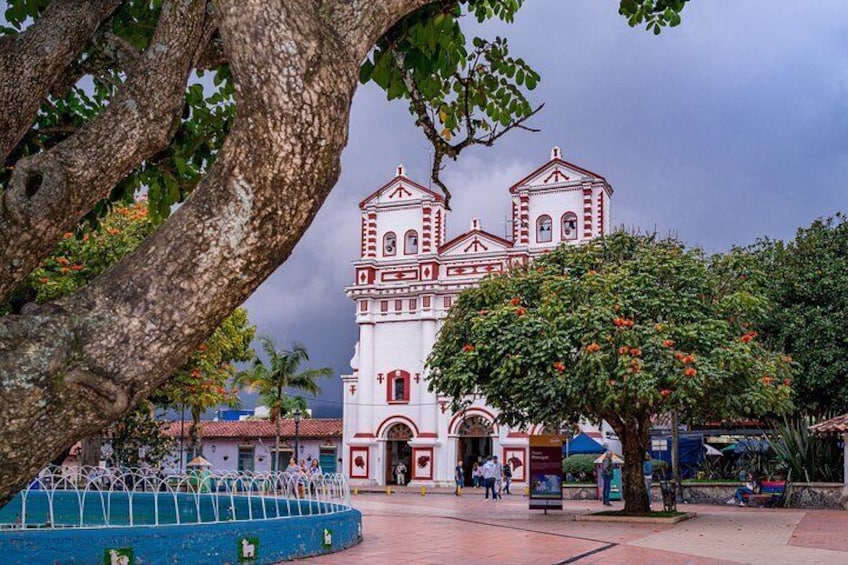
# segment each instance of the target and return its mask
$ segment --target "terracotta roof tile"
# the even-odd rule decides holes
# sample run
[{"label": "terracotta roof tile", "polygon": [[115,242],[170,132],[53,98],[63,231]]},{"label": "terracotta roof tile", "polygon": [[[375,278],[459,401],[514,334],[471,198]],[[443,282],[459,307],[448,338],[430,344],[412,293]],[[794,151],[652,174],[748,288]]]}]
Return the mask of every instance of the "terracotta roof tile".
[{"label": "terracotta roof tile", "polygon": [[809,430],[815,434],[823,434],[836,432],[843,433],[848,432],[848,414],[843,414],[843,415],[821,422],[810,427]]},{"label": "terracotta roof tile", "polygon": [[[243,421],[201,421],[201,435],[205,438],[275,438],[276,425],[267,420],[245,420]],[[320,419],[310,418],[301,420],[299,427],[299,438],[341,438],[343,429],[342,419]],[[295,437],[295,425],[293,420],[285,419],[280,421],[280,431],[281,437]],[[164,431],[166,435],[176,438],[180,436],[181,421],[169,422]],[[184,428],[184,436],[188,436],[191,422],[187,421]]]}]

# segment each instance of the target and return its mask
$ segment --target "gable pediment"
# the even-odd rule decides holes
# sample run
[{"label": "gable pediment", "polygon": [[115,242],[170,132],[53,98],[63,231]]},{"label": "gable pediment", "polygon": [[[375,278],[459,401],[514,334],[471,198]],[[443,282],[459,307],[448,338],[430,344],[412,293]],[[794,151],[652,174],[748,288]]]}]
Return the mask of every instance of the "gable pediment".
[{"label": "gable pediment", "polygon": [[511,187],[510,191],[515,192],[520,190],[546,188],[565,185],[570,183],[599,182],[606,182],[604,178],[592,172],[560,159],[553,159]]},{"label": "gable pediment", "polygon": [[404,175],[398,175],[388,183],[376,191],[360,202],[360,208],[364,208],[369,205],[402,205],[408,203],[413,203],[425,200],[435,201],[439,202],[443,200],[441,195],[411,180]]},{"label": "gable pediment", "polygon": [[510,249],[513,243],[482,230],[472,230],[453,239],[442,246],[439,250],[439,254],[444,257],[464,256],[474,254],[496,253]]}]

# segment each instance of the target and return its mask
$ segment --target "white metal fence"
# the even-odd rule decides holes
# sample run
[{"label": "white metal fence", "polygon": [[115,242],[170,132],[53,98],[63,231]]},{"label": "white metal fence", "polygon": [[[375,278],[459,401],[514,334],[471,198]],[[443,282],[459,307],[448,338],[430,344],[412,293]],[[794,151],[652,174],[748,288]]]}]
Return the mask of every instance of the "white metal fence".
[{"label": "white metal fence", "polygon": [[270,519],[332,514],[350,509],[350,491],[342,474],[313,474],[195,471],[176,473],[155,469],[128,469],[87,467],[73,468],[51,467],[46,469],[23,491],[0,511],[0,528],[89,528],[122,527],[139,525],[156,526]]}]

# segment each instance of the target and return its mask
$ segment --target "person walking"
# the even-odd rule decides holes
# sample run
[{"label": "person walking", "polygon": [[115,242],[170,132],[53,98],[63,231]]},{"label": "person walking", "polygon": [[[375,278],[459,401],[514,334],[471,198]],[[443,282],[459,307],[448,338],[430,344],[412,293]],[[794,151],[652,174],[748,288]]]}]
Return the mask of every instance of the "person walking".
[{"label": "person walking", "polygon": [[503,465],[498,461],[498,456],[494,455],[493,460],[495,467],[495,475],[496,489],[497,499],[502,499],[503,473]]},{"label": "person walking", "polygon": [[504,481],[504,490],[507,494],[511,494],[510,487],[512,479],[512,472],[510,464],[508,460],[503,469]]},{"label": "person walking", "polygon": [[602,460],[600,469],[602,480],[602,495],[603,505],[607,506],[611,506],[610,497],[610,492],[614,469],[614,465],[611,451],[607,450]]},{"label": "person walking", "polygon": [[456,483],[455,494],[456,496],[460,496],[462,486],[464,485],[464,471],[462,463],[462,460],[458,460],[455,469],[455,485]]},{"label": "person walking", "polygon": [[486,462],[481,469],[485,491],[484,499],[488,499],[490,490],[491,490],[493,500],[497,502],[497,493],[495,489],[495,480],[496,468],[492,458],[492,456],[488,456]]}]

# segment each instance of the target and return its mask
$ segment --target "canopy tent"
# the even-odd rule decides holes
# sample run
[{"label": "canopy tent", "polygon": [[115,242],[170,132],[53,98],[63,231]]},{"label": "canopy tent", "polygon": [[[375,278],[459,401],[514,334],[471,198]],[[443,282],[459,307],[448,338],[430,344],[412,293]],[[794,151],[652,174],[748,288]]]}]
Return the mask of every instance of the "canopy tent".
[{"label": "canopy tent", "polygon": [[704,444],[705,451],[705,455],[708,456],[721,456],[722,452],[714,447],[711,446],[707,444]]},{"label": "canopy tent", "polygon": [[734,448],[733,452],[736,454],[751,453],[765,453],[770,450],[770,446],[768,440],[758,439],[743,439],[734,444]]},{"label": "canopy tent", "polygon": [[[704,458],[705,451],[702,435],[679,435],[678,449],[680,473],[683,479],[692,478],[696,475]],[[651,458],[665,461],[669,474],[671,467],[671,455],[672,441],[671,436],[653,436],[652,441]]]},{"label": "canopy tent", "polygon": [[605,447],[583,432],[571,439],[565,442],[562,449],[565,456],[580,454],[598,454],[603,453],[606,451]]}]

